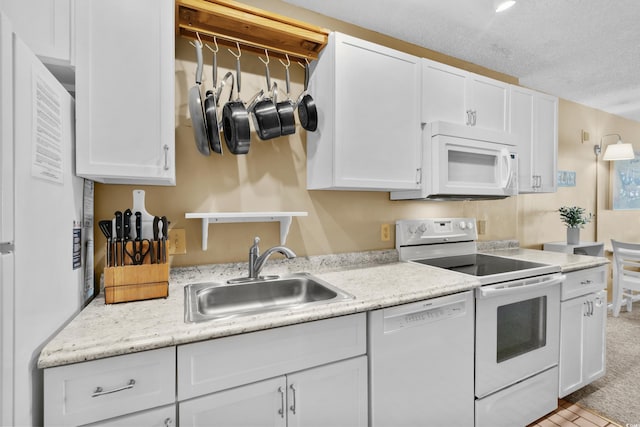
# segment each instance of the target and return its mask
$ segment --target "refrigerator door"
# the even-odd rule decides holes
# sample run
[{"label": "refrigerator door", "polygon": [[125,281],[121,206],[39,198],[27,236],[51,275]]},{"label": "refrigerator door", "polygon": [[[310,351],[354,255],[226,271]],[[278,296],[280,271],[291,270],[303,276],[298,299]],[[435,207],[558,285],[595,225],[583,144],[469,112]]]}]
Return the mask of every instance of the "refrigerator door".
[{"label": "refrigerator door", "polygon": [[10,25],[4,14],[0,13],[0,425],[4,426],[15,425],[13,420],[13,276],[14,256],[12,250],[14,237],[13,232],[13,141],[12,137],[13,123],[12,93],[13,89],[12,52],[12,37]]},{"label": "refrigerator door", "polygon": [[74,108],[73,99],[21,40],[13,35],[14,77],[14,170],[15,200],[14,232],[15,252],[14,306],[14,424],[19,425],[37,425],[42,423],[42,373],[36,366],[40,351],[44,344],[82,308],[83,268],[74,261],[74,244],[78,244],[76,224],[81,224],[83,213],[83,180],[73,175],[73,152]]},{"label": "refrigerator door", "polygon": [[12,35],[10,25],[5,15],[0,13],[0,243],[14,241],[13,230],[13,190],[14,186],[13,179],[13,118],[12,97],[13,85],[12,54]]}]

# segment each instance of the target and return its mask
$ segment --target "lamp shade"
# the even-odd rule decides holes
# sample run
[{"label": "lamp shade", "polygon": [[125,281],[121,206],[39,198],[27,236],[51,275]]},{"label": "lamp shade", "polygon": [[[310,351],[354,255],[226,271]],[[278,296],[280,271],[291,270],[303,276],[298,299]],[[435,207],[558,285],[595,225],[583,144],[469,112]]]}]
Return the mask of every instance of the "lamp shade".
[{"label": "lamp shade", "polygon": [[626,160],[634,159],[635,157],[633,148],[632,144],[628,143],[623,143],[619,140],[617,143],[607,146],[603,158],[603,160],[607,161]]}]

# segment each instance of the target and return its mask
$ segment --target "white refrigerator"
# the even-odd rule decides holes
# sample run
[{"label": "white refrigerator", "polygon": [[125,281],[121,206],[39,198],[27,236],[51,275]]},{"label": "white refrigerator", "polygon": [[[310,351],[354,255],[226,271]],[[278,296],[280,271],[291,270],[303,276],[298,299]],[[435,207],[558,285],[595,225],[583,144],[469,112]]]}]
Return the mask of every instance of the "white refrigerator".
[{"label": "white refrigerator", "polygon": [[83,220],[92,221],[92,203],[85,213],[83,201],[84,180],[74,175],[74,100],[11,29],[10,21],[0,12],[0,200],[0,355],[1,359],[0,382],[0,426],[42,425],[42,372],[36,366],[43,345],[82,308],[88,294],[84,285],[87,239],[92,240],[91,231],[81,233]]}]

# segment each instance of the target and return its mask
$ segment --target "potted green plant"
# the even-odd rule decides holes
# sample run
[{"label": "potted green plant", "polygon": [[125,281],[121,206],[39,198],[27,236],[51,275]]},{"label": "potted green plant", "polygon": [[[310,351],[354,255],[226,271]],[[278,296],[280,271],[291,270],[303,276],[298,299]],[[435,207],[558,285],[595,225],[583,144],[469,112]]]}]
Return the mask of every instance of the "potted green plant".
[{"label": "potted green plant", "polygon": [[587,213],[584,208],[576,206],[568,207],[569,206],[564,206],[558,209],[561,220],[567,228],[567,244],[579,244],[580,238],[580,229],[584,227],[584,225],[590,222],[592,218],[592,213]]}]

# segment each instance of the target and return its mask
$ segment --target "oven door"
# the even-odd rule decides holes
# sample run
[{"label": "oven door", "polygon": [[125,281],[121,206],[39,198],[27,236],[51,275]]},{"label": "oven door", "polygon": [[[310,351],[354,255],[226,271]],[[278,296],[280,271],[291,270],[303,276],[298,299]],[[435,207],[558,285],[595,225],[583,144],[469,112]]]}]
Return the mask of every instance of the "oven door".
[{"label": "oven door", "polygon": [[566,276],[555,274],[484,286],[476,290],[476,397],[481,398],[510,385],[525,379],[558,364],[559,345],[560,285]]}]

